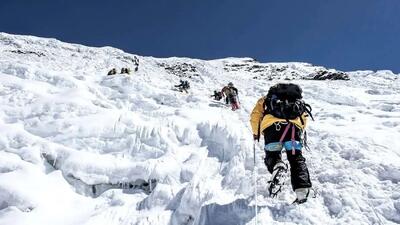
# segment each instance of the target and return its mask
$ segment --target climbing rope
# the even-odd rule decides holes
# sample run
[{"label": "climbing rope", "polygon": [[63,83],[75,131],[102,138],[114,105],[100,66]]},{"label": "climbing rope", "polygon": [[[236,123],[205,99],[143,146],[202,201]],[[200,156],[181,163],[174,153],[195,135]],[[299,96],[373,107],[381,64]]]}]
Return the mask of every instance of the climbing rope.
[{"label": "climbing rope", "polygon": [[257,225],[258,219],[258,209],[257,192],[257,172],[256,155],[256,142],[254,139],[253,145],[254,163],[253,173],[254,185],[255,204],[255,225]]}]

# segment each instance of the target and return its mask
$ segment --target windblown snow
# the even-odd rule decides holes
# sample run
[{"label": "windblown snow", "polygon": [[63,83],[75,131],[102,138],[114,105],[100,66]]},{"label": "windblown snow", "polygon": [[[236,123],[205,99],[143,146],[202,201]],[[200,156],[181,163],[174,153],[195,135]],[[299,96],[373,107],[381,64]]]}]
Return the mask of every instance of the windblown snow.
[{"label": "windblown snow", "polygon": [[[0,225],[81,225],[180,225],[291,224],[400,224],[400,76],[389,71],[361,71],[345,73],[304,63],[261,63],[249,58],[231,58],[207,61],[187,58],[159,58],[136,56],[140,61],[139,70],[128,74],[106,75],[111,68],[133,67],[134,55],[110,47],[96,48],[64,43],[56,40],[0,33]],[[302,85],[305,101],[312,105],[315,119],[308,128],[310,150],[304,152],[317,195],[301,205],[289,204],[296,198],[290,186],[286,186],[278,199],[270,199],[265,186],[270,176],[263,163],[263,143],[257,143],[255,168],[253,161],[253,142],[250,130],[249,115],[256,102],[275,83],[288,81]],[[239,90],[241,110],[233,111],[223,103],[211,99],[214,90],[219,90],[231,80]],[[173,90],[181,78],[190,81],[191,87],[188,94]],[[257,174],[257,216],[255,218],[255,198],[253,177]]]}]

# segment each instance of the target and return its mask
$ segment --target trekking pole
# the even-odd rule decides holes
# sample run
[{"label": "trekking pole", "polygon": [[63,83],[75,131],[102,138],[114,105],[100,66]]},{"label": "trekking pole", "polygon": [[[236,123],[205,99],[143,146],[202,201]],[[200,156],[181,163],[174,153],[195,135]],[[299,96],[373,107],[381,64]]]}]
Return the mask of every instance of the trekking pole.
[{"label": "trekking pole", "polygon": [[257,192],[257,173],[256,156],[256,140],[254,140],[253,142],[253,146],[254,164],[254,168],[253,175],[254,183],[255,201],[255,225],[257,225],[258,219],[258,209]]}]

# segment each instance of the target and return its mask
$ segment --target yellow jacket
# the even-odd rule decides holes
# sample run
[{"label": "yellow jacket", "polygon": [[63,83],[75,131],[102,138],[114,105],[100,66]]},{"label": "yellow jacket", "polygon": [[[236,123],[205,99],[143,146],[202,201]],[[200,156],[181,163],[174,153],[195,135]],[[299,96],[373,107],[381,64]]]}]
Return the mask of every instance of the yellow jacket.
[{"label": "yellow jacket", "polygon": [[[261,97],[257,102],[250,116],[250,121],[252,129],[253,134],[258,135],[260,130],[260,133],[267,128],[272,125],[276,122],[286,122],[286,120],[284,119],[277,118],[271,115],[272,114],[266,114],[264,117],[264,102],[266,99],[265,97]],[[306,126],[307,120],[308,115],[305,113],[301,116],[303,120],[304,125],[303,123],[302,125],[301,119],[297,118],[293,120],[289,120],[290,122],[294,124],[299,128],[303,130]],[[259,130],[259,128],[260,124],[261,126]]]}]

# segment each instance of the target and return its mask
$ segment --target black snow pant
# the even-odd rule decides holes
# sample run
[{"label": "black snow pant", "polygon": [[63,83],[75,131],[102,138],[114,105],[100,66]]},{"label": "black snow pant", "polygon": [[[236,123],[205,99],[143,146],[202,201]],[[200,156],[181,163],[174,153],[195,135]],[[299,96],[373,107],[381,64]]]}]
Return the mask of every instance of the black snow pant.
[{"label": "black snow pant", "polygon": [[[286,151],[288,160],[290,165],[291,178],[291,182],[293,190],[300,188],[308,188],[312,186],[309,175],[309,171],[305,162],[306,160],[302,155],[302,151],[296,150],[294,156],[291,150],[288,151]],[[277,130],[274,124],[263,131],[264,136],[266,145],[270,143],[278,142],[282,135],[285,127],[283,124],[280,130]],[[274,167],[278,162],[282,162],[281,151],[265,151],[266,153],[264,160],[265,163],[269,172],[272,173]],[[302,131],[296,127],[295,134],[295,140],[300,141]],[[283,141],[283,142],[291,140],[291,134],[290,129],[289,131]]]},{"label": "black snow pant", "polygon": [[228,102],[232,104],[236,104],[237,102],[237,97],[235,95],[231,94],[226,98],[228,98]]}]

